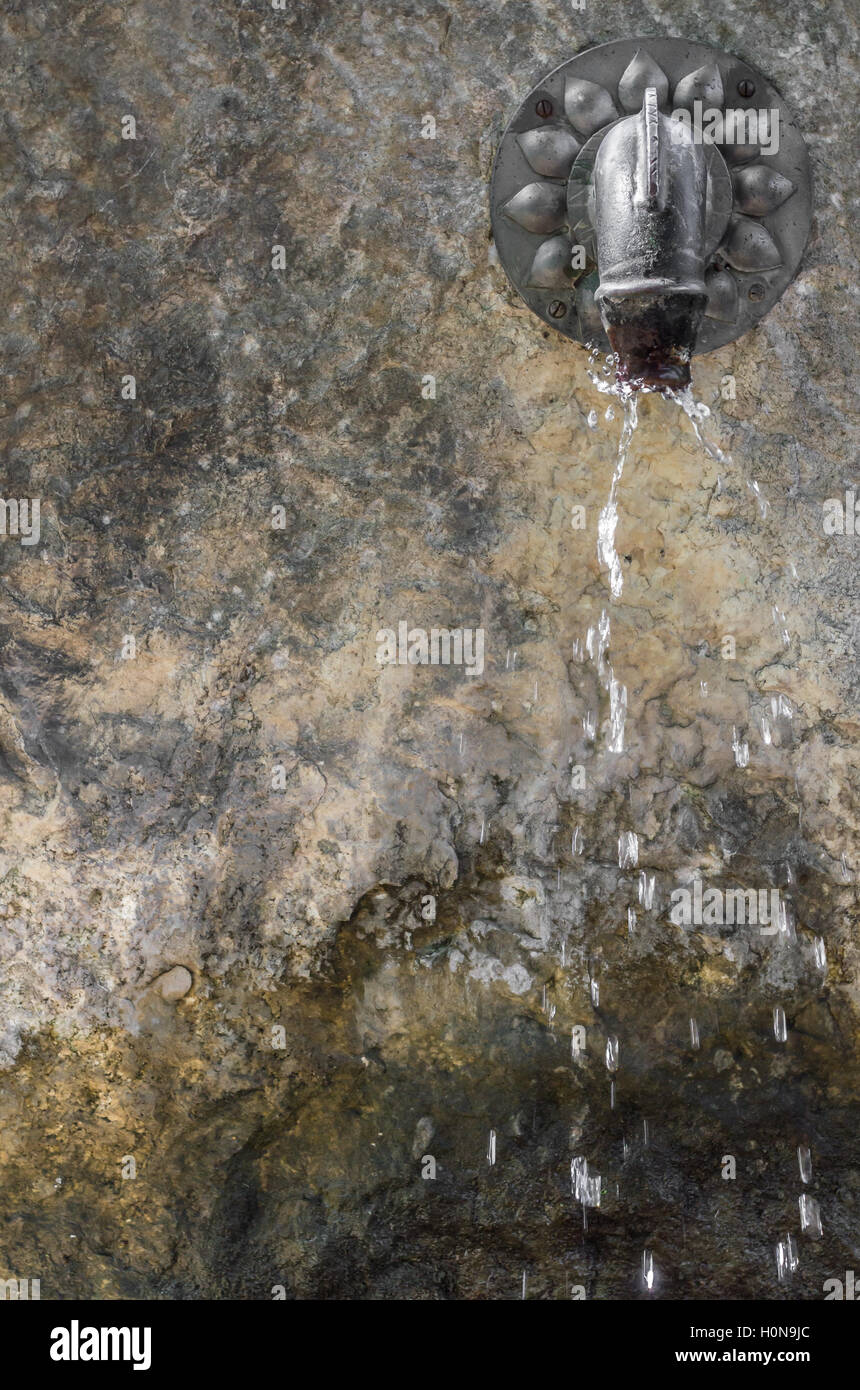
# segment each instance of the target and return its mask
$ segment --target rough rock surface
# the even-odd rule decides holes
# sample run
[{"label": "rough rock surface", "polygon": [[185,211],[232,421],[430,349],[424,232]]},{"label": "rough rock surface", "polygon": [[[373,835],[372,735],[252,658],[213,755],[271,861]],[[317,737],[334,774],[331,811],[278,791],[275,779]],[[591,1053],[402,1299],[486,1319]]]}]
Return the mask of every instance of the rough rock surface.
[{"label": "rough rock surface", "polygon": [[[41,1278],[43,1297],[300,1298],[520,1298],[565,1298],[643,1298],[642,1250],[653,1250],[657,1297],[815,1298],[858,1259],[857,1106],[857,537],[824,535],[821,506],[856,481],[856,260],[850,242],[858,42],[850,3],[601,3],[578,13],[562,0],[388,3],[151,0],[145,7],[74,0],[62,7],[16,0],[2,14],[2,497],[42,499],[40,543],[0,537],[0,1263],[4,1277]],[[684,34],[738,51],[772,77],[807,133],[817,193],[814,229],[798,279],[757,331],[695,365],[694,386],[733,465],[715,465],[673,403],[645,399],[620,495],[623,597],[611,605],[595,542],[620,430],[587,376],[587,354],[545,331],[509,288],[489,241],[488,180],[497,139],[517,102],[541,74],[583,46],[634,33]],[[710,886],[778,887],[791,907],[795,934],[670,922],[670,892],[698,876]],[[485,669],[378,665],[376,631],[398,624],[485,629]],[[607,692],[572,649],[608,609],[612,667],[629,694],[625,752],[606,751]],[[797,1144],[809,1144],[824,1236],[799,1234]],[[602,1201],[585,1224],[569,1178],[576,1155],[602,1176]],[[778,1284],[773,1248],[792,1230],[800,1266]],[[607,1036],[620,1041],[614,1110],[603,1056]],[[638,834],[638,867],[618,867],[618,838]],[[652,910],[637,901],[638,870],[656,878]],[[755,476],[771,506],[761,517],[744,478]],[[785,1007],[789,1041],[774,1041],[773,1007]],[[748,767],[736,766],[732,733],[750,745]],[[586,1027],[585,1054],[571,1058],[573,1026]],[[436,116],[437,139],[421,139],[423,114]]]}]

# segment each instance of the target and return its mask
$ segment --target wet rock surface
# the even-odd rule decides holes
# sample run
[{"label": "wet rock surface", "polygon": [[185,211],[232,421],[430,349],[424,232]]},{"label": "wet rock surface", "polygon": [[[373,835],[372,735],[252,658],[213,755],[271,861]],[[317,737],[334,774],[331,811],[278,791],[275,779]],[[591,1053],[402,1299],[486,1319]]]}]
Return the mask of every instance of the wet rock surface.
[{"label": "wet rock surface", "polygon": [[[42,500],[39,544],[0,537],[0,1259],[6,1276],[41,1279],[42,1298],[309,1298],[521,1298],[604,1298],[643,1298],[642,1249],[652,1250],[659,1298],[813,1298],[857,1261],[857,537],[824,534],[822,508],[856,482],[855,253],[849,240],[857,38],[850,7],[604,5],[593,16],[560,4],[169,4],[109,5],[11,5],[1,20],[5,166],[2,194],[3,497]],[[621,427],[587,376],[587,354],[544,330],[510,290],[490,246],[487,189],[495,143],[523,91],[577,48],[632,32],[686,34],[738,51],[774,79],[808,136],[817,212],[800,275],[758,330],[693,365],[693,386],[732,465],[709,459],[674,402],[645,398],[618,498],[623,597],[612,604],[595,545]],[[785,927],[671,921],[672,893],[701,879],[706,889],[779,889]],[[484,667],[379,665],[378,631],[483,628]],[[611,667],[628,692],[624,752],[607,751],[608,692],[580,645],[605,608],[611,617]],[[581,1155],[601,1180],[601,1206],[586,1213],[571,1192],[571,1160]],[[792,1231],[800,1265],[778,1283],[774,1247]],[[820,1202],[823,1236],[800,1233],[800,1192]],[[637,860],[619,868],[619,836],[636,833]],[[797,1145],[812,1149],[811,1183],[798,1174]],[[763,517],[744,479],[755,478],[770,505]],[[774,1038],[774,1008],[786,1010],[787,1042]],[[640,900],[640,872],[655,880],[651,908]],[[618,1038],[618,1070],[605,1067],[607,1037]]]}]

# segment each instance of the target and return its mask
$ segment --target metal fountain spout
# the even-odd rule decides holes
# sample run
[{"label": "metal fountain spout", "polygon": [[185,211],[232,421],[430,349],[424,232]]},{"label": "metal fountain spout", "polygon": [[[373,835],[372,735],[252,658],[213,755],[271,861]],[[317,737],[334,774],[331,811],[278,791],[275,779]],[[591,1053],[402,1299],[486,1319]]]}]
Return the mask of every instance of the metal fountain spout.
[{"label": "metal fountain spout", "polygon": [[689,384],[691,358],[708,299],[704,277],[707,170],[702,145],[694,143],[689,128],[660,113],[656,88],[646,88],[640,112],[613,125],[600,147],[594,168],[594,197],[599,284],[595,297],[615,357],[618,380],[646,389],[680,388]]},{"label": "metal fountain spout", "polygon": [[[611,351],[616,374],[626,389],[672,390],[688,386],[692,356],[712,353],[752,330],[777,303],[798,271],[811,224],[812,192],[808,157],[802,134],[785,102],[768,78],[744,59],[707,43],[654,36],[618,39],[578,53],[544,75],[520,103],[501,138],[496,154],[490,194],[494,258],[546,330],[588,347],[593,357]],[[599,369],[608,377],[613,367],[607,362]]]}]

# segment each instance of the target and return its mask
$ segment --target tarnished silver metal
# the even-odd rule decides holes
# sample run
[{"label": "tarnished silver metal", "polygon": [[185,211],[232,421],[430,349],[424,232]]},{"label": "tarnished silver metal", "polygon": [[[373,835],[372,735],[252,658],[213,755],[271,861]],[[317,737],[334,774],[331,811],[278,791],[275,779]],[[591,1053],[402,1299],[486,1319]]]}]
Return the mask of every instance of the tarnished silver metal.
[{"label": "tarnished silver metal", "polygon": [[617,360],[619,378],[653,388],[689,384],[689,365],[708,297],[704,278],[705,260],[707,169],[703,145],[695,141],[690,129],[660,113],[656,86],[645,89],[641,111],[613,124],[596,157],[593,180],[600,284],[595,299]]},{"label": "tarnished silver metal", "polygon": [[[582,52],[547,75],[523,102],[503,136],[496,158],[491,195],[494,239],[503,267],[523,299],[546,323],[572,339],[606,349],[609,345],[601,317],[623,281],[666,279],[666,290],[707,295],[704,315],[693,336],[692,352],[706,353],[741,336],[769,311],[796,274],[811,223],[811,179],[804,140],[780,95],[762,74],[738,57],[705,44],[657,37],[616,41]],[[669,201],[660,215],[632,203],[633,196],[658,197],[660,169]]]}]

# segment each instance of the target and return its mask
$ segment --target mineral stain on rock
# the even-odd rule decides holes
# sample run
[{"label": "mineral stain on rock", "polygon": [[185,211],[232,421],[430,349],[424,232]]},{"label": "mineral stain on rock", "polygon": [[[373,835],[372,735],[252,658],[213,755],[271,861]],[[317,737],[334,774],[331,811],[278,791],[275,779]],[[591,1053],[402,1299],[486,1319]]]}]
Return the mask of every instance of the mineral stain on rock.
[{"label": "mineral stain on rock", "polygon": [[[488,251],[487,178],[516,84],[497,56],[512,53],[526,75],[594,40],[589,16],[557,6],[374,4],[252,5],[113,7],[83,1],[62,11],[39,2],[5,9],[0,83],[10,154],[2,180],[3,498],[41,498],[40,544],[0,537],[0,1247],[5,1270],[41,1280],[42,1299],[229,1298],[461,1299],[586,1298],[821,1298],[824,1281],[856,1266],[857,1178],[857,569],[852,537],[822,532],[823,501],[842,495],[854,464],[853,272],[846,217],[856,162],[841,83],[856,91],[854,22],[842,0],[794,19],[771,0],[733,15],[732,49],[756,57],[812,133],[817,222],[800,276],[757,331],[694,365],[693,380],[740,469],[753,470],[772,506],[762,518],[740,478],[704,455],[675,405],[645,397],[618,507],[624,599],[612,607],[612,671],[628,690],[624,752],[607,751],[608,692],[577,650],[609,600],[594,546],[619,424],[586,428],[597,400],[582,351],[533,329]],[[670,893],[700,876],[715,888],[779,889],[792,911],[791,930],[670,922]],[[484,670],[377,664],[375,635],[405,620],[413,629],[483,628]],[[809,1152],[820,1237],[800,1228],[798,1146]],[[609,0],[598,37],[641,29],[641,6]],[[582,1158],[602,1185],[586,1216],[571,1187],[571,1160]],[[693,0],[682,28],[710,33],[712,9]],[[795,714],[771,720],[765,740],[760,715],[782,694]],[[620,834],[637,835],[638,863],[619,866]],[[779,1276],[774,1251],[790,1232],[798,1252]],[[773,1037],[774,1008],[785,1010],[786,1040]]]}]

